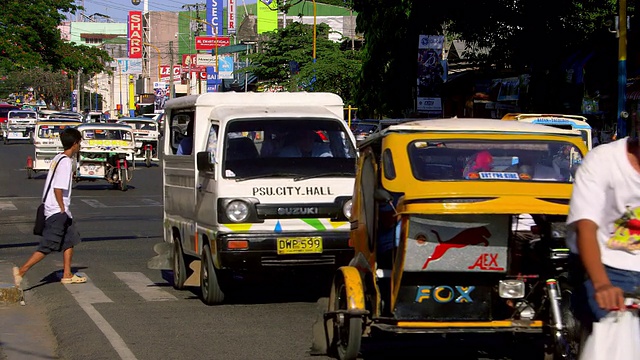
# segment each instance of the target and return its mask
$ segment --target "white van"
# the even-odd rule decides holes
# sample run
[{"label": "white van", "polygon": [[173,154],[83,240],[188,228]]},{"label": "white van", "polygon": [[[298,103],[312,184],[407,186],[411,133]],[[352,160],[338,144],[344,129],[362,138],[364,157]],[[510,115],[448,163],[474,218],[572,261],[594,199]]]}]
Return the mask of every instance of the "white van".
[{"label": "white van", "polygon": [[174,273],[174,287],[181,290],[185,285],[191,260],[201,260],[199,275],[203,301],[208,304],[223,302],[227,282],[235,272],[259,274],[266,268],[317,266],[331,269],[348,263],[354,253],[348,242],[350,229],[348,219],[350,215],[356,163],[355,141],[343,118],[343,101],[338,95],[326,93],[241,93],[227,92],[188,96],[168,101],[165,108],[164,167],[164,240],[172,245],[172,269]]}]

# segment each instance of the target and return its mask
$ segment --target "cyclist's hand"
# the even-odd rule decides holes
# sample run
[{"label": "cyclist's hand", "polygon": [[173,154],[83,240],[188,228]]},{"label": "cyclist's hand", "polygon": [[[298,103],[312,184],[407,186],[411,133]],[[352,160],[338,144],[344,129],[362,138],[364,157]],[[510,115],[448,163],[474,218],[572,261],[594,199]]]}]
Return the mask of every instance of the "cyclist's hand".
[{"label": "cyclist's hand", "polygon": [[595,287],[595,298],[600,308],[607,310],[625,310],[624,297],[624,293],[622,289],[611,284],[606,284]]}]

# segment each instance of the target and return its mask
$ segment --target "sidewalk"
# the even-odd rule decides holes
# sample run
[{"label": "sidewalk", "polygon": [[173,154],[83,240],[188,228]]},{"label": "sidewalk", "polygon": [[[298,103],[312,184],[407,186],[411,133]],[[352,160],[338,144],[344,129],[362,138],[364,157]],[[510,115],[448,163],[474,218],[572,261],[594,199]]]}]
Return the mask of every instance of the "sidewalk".
[{"label": "sidewalk", "polygon": [[[19,306],[20,292],[13,284],[12,267],[15,265],[0,259],[0,359],[14,360],[59,359],[56,355],[56,340],[50,329],[46,315],[42,309],[35,304],[35,299],[27,292],[26,297],[26,306]],[[26,286],[26,279],[23,279],[22,287]]]}]

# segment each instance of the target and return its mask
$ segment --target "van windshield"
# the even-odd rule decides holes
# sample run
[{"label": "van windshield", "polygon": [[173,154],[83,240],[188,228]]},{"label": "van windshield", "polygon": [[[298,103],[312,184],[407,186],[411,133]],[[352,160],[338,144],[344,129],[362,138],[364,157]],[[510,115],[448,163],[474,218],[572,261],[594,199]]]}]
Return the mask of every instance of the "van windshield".
[{"label": "van windshield", "polygon": [[342,121],[330,119],[307,119],[302,118],[293,120],[289,119],[257,120],[236,120],[229,122],[224,134],[223,173],[224,177],[238,179],[260,177],[290,177],[297,178],[331,176],[340,176],[351,177],[355,175],[355,150]]},{"label": "van windshield", "polygon": [[418,140],[409,144],[408,149],[409,157],[413,174],[416,179],[426,181],[445,181],[450,180],[481,181],[540,181],[569,183],[573,182],[576,170],[582,160],[582,154],[579,149],[570,143],[557,141],[481,141],[459,140]]}]

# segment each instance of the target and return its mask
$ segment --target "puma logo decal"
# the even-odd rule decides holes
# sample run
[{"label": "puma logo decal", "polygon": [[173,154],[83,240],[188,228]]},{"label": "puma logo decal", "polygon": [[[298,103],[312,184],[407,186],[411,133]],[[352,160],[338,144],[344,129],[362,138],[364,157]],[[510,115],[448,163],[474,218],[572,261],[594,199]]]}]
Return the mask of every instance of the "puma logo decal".
[{"label": "puma logo decal", "polygon": [[486,227],[482,226],[482,227],[469,228],[462,231],[447,241],[443,242],[439,233],[434,230],[430,230],[437,236],[438,244],[432,254],[427,259],[422,268],[422,270],[426,269],[431,261],[435,261],[441,259],[448,250],[454,248],[462,248],[474,245],[479,245],[488,246],[489,242],[487,238],[491,238],[491,234]]}]

